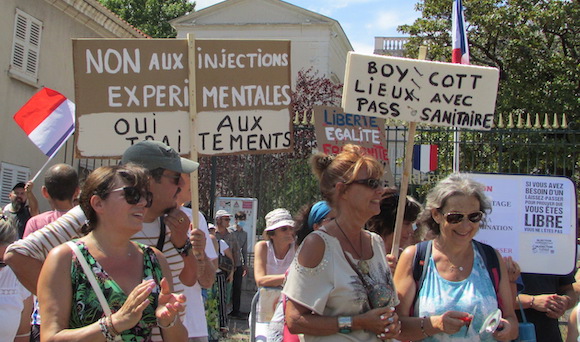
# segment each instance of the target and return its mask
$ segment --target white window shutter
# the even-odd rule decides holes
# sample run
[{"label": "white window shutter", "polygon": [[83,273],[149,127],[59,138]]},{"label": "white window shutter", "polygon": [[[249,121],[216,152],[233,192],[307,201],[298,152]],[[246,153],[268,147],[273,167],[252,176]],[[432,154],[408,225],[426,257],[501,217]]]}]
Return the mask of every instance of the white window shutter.
[{"label": "white window shutter", "polygon": [[10,72],[32,82],[36,83],[38,79],[38,72],[40,48],[42,28],[42,22],[35,18],[18,9],[16,9],[15,22],[13,40],[13,45]]},{"label": "white window shutter", "polygon": [[[20,182],[27,182],[30,178],[30,169],[27,167],[12,164],[4,162],[1,162],[0,167],[0,203],[3,208],[9,201],[9,194],[16,183]],[[1,214],[1,207],[0,212]]]}]

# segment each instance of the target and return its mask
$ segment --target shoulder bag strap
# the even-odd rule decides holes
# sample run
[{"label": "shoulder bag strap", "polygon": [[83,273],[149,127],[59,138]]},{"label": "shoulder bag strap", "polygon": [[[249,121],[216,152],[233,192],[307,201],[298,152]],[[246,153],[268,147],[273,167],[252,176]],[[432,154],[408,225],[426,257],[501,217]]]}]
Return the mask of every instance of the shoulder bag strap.
[{"label": "shoulder bag strap", "polygon": [[364,279],[364,277],[358,269],[346,254],[346,253],[343,249],[343,253],[345,258],[353,270],[357,275],[360,279],[362,283],[366,293],[368,302],[371,309],[374,309],[374,306],[371,300],[370,296],[370,292],[372,288],[368,282]]},{"label": "shoulder bag strap", "polygon": [[72,241],[68,241],[67,244],[75,254],[81,265],[85,274],[87,277],[93,289],[106,316],[110,316],[112,314],[108,303],[105,298],[103,293],[98,283],[97,282],[94,274],[80,250],[78,246]]}]

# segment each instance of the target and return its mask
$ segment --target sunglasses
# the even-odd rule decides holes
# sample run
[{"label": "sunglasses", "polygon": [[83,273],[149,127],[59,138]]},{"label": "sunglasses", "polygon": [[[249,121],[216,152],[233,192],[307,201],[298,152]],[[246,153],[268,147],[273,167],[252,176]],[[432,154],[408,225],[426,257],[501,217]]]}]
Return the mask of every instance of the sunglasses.
[{"label": "sunglasses", "polygon": [[7,265],[5,262],[1,261],[0,262],[0,269],[6,267]]},{"label": "sunglasses", "polygon": [[363,179],[353,180],[345,184],[357,184],[364,185],[372,189],[376,189],[380,187],[382,183],[380,179],[368,178],[367,179]]},{"label": "sunglasses", "polygon": [[142,197],[147,201],[145,207],[149,208],[152,203],[152,198],[153,196],[151,192],[147,191],[143,193],[135,187],[131,186],[127,186],[125,187],[121,187],[110,191],[110,193],[119,191],[123,191],[124,198],[128,204],[135,205],[139,203]]},{"label": "sunglasses", "polygon": [[468,220],[473,223],[477,223],[481,221],[483,217],[484,213],[480,211],[476,212],[474,212],[469,214],[455,213],[448,213],[444,214],[444,216],[447,222],[451,224],[457,224],[463,221],[466,216]]}]

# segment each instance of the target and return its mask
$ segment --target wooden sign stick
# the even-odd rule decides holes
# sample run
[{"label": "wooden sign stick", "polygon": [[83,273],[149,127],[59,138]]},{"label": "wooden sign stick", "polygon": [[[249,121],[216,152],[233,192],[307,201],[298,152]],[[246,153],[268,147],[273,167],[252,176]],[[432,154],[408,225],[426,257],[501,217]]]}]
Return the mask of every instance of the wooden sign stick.
[{"label": "wooden sign stick", "polygon": [[[194,161],[198,162],[198,155],[196,145],[196,139],[197,135],[196,128],[197,111],[196,104],[196,74],[195,51],[195,34],[187,33],[188,47],[189,86],[189,104],[190,124],[189,128],[190,144],[190,159]],[[191,196],[192,222],[194,228],[198,228],[199,224],[199,210],[198,171],[196,170],[191,174],[190,181]]]},{"label": "wooden sign stick", "polygon": [[[399,254],[399,248],[405,209],[409,181],[412,170],[412,162],[414,142],[414,138],[416,130],[417,122],[410,121],[409,123],[405,153],[404,167],[399,192],[399,199],[396,218],[391,254],[398,258]],[[418,60],[426,60],[427,46],[420,46]]]}]

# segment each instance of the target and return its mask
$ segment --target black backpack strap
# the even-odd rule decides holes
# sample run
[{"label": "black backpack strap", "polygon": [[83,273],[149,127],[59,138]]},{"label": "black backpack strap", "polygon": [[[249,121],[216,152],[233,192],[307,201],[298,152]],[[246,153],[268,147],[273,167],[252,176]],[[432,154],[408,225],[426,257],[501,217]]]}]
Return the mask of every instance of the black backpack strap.
[{"label": "black backpack strap", "polygon": [[166,233],[166,225],[165,225],[163,216],[161,216],[160,219],[160,233],[156,247],[159,251],[163,252],[163,247],[165,243]]},{"label": "black backpack strap", "polygon": [[488,245],[475,240],[473,241],[483,260],[488,272],[489,276],[491,280],[497,297],[499,306],[502,307],[499,294],[499,286],[501,278],[500,263],[496,252],[494,248]]},{"label": "black backpack strap", "polygon": [[417,304],[418,294],[423,284],[426,274],[427,269],[426,265],[429,261],[431,255],[432,249],[432,240],[423,241],[415,245],[416,248],[413,265],[413,277],[415,281],[416,285],[416,290],[410,315],[413,316],[413,312],[417,312]]}]

